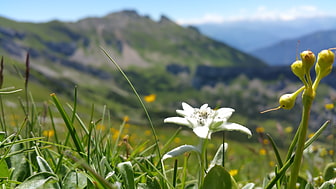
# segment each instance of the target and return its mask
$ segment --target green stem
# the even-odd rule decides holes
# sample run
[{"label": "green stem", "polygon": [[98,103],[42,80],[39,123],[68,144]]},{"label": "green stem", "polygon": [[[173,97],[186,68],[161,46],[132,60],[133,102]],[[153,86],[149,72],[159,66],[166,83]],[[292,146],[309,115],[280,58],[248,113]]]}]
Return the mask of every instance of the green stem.
[{"label": "green stem", "polygon": [[226,137],[226,133],[224,130],[223,134],[222,145],[223,145],[222,160],[222,166],[225,167],[225,143]]},{"label": "green stem", "polygon": [[303,94],[303,106],[302,119],[298,130],[299,134],[298,138],[296,151],[295,154],[294,161],[293,165],[291,169],[291,174],[289,184],[289,188],[294,188],[296,187],[296,183],[298,176],[301,164],[301,162],[303,154],[304,146],[306,138],[308,127],[308,123],[310,115],[310,111],[313,100],[315,95],[313,90],[310,86],[310,88],[306,89]]},{"label": "green stem", "polygon": [[199,157],[200,161],[200,169],[198,181],[198,188],[202,188],[203,187],[203,183],[205,175],[206,167],[205,168],[206,164],[206,148],[208,139],[202,139],[201,137],[200,142],[199,146],[198,146],[201,151],[201,153]]}]

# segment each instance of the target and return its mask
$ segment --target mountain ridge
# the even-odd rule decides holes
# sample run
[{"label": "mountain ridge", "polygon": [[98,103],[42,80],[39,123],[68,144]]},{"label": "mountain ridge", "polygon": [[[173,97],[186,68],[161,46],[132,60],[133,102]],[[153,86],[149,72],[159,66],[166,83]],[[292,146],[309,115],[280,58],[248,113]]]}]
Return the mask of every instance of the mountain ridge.
[{"label": "mountain ridge", "polygon": [[125,68],[129,66],[150,66],[154,64],[160,64],[167,65],[173,62],[194,67],[193,66],[201,64],[211,65],[236,66],[261,66],[265,64],[254,57],[230,47],[223,43],[218,42],[204,36],[195,29],[185,28],[175,23],[163,15],[158,23],[145,16],[141,16],[134,11],[121,11],[123,12],[112,13],[102,17],[93,17],[82,19],[76,22],[66,22],[54,21],[38,24],[34,23],[23,23],[1,19],[2,24],[0,31],[9,30],[18,33],[22,33],[22,37],[13,36],[9,37],[2,33],[2,43],[12,43],[9,45],[17,48],[0,49],[0,53],[11,53],[16,56],[20,53],[14,53],[11,49],[21,50],[21,59],[25,56],[22,52],[28,49],[34,58],[38,56],[43,56],[45,49],[50,50],[51,54],[46,60],[61,58],[66,58],[71,61],[94,67],[100,67],[105,64],[101,57],[101,52],[99,52],[99,47],[104,47],[111,51],[115,56],[120,65]]},{"label": "mountain ridge", "polygon": [[270,65],[288,65],[292,63],[298,55],[296,49],[298,48],[300,52],[306,50],[310,50],[316,54],[316,55],[322,50],[335,47],[336,41],[336,29],[332,30],[319,31],[306,35],[295,38],[284,40],[264,48],[258,49],[250,53],[258,57],[266,62]]},{"label": "mountain ridge", "polygon": [[202,33],[210,37],[226,43],[236,48],[249,53],[261,48],[264,48],[270,46],[283,40],[291,39],[310,34],[320,31],[331,30],[336,29],[336,17],[317,17],[315,18],[303,18],[291,20],[283,21],[275,20],[264,21],[256,20],[244,21],[228,22],[217,24],[206,24],[196,25],[195,27],[199,28]]},{"label": "mountain ridge", "polygon": [[[153,93],[181,94],[181,91],[193,91],[192,79],[198,66],[202,65],[232,67],[263,67],[268,66],[259,59],[203,35],[194,27],[183,27],[171,21],[168,17],[162,16],[159,21],[154,21],[146,16],[140,16],[134,11],[123,11],[109,14],[103,17],[93,17],[82,19],[76,22],[61,22],[57,20],[45,23],[26,23],[18,22],[4,18],[0,18],[0,55],[5,57],[5,61],[12,58],[11,62],[16,62],[19,69],[23,74],[25,67],[24,63],[28,51],[30,55],[30,65],[33,75],[34,81],[47,88],[52,92],[60,92],[71,98],[72,90],[71,86],[80,86],[83,96],[81,102],[89,106],[92,101],[98,104],[108,104],[116,115],[122,117],[124,112],[135,112],[131,109],[137,106],[137,100],[133,98],[127,84],[101,50],[102,47],[107,51],[133,81],[141,96]],[[174,75],[168,70],[172,68],[179,74]],[[17,85],[9,80],[6,86]],[[133,115],[136,120],[142,115]],[[170,65],[179,65],[174,67]]]}]

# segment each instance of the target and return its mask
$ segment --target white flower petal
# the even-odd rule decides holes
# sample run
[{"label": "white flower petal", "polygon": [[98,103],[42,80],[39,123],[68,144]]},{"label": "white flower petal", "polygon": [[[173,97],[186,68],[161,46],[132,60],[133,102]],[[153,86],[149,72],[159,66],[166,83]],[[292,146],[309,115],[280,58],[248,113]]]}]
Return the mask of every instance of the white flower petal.
[{"label": "white flower petal", "polygon": [[183,110],[176,110],[176,113],[181,116],[187,116],[188,114],[189,113]]},{"label": "white flower petal", "polygon": [[199,125],[197,120],[192,118],[186,117],[187,122],[188,121],[190,129],[191,128],[199,127],[201,125]]},{"label": "white flower petal", "polygon": [[188,126],[190,126],[190,122],[186,119],[181,117],[171,117],[164,119],[164,123],[171,123],[183,125]]},{"label": "white flower petal", "polygon": [[231,108],[221,108],[217,110],[214,110],[209,107],[208,108],[208,104],[204,104],[199,108],[194,108],[183,101],[182,106],[183,110],[176,110],[177,114],[183,117],[171,117],[164,120],[165,123],[173,123],[187,126],[193,129],[194,133],[201,138],[210,138],[210,135],[214,132],[226,130],[227,131],[235,131],[233,130],[239,131],[245,133],[250,136],[252,135],[251,131],[247,128],[241,125],[233,123],[227,123],[227,121],[235,110]]},{"label": "white flower petal", "polygon": [[202,126],[204,127],[195,127],[193,130],[193,131],[198,137],[206,139],[204,138],[206,138],[210,139],[211,135],[210,137],[211,133],[209,133],[209,127]]},{"label": "white flower petal", "polygon": [[192,107],[188,104],[184,102],[182,102],[182,106],[184,111],[190,113],[188,114],[192,114],[194,112],[194,108]]},{"label": "white flower petal", "polygon": [[208,108],[208,104],[203,104],[200,108],[201,110],[206,109]]},{"label": "white flower petal", "polygon": [[220,131],[239,131],[248,135],[248,137],[251,137],[252,135],[251,131],[246,127],[239,124],[233,123],[225,123],[227,124],[222,124],[222,125],[216,128],[215,128],[213,132]]},{"label": "white flower petal", "polygon": [[228,119],[232,114],[235,110],[231,108],[221,108],[215,111],[217,111],[217,116],[220,120],[220,118],[224,118]]},{"label": "white flower petal", "polygon": [[197,147],[190,145],[184,145],[177,147],[163,155],[162,160],[164,160],[169,158],[176,157],[185,153],[185,152],[194,151],[195,151],[199,153],[201,152],[197,149]]}]

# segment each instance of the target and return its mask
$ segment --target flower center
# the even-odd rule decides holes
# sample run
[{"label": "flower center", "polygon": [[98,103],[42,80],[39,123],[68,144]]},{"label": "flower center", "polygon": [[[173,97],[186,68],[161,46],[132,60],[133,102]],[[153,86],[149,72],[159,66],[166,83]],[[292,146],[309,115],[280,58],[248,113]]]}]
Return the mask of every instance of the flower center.
[{"label": "flower center", "polygon": [[204,126],[205,126],[205,125],[207,121],[207,119],[211,118],[213,114],[213,111],[209,108],[205,108],[207,109],[195,109],[193,115],[192,113],[191,118],[195,119],[199,125]]}]

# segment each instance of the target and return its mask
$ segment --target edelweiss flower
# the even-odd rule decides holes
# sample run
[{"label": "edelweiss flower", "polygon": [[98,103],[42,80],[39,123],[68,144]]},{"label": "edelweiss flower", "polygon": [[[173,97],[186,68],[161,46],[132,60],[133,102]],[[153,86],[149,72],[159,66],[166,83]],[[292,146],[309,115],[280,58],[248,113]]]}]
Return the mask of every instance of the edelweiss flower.
[{"label": "edelweiss flower", "polygon": [[173,123],[187,126],[193,129],[193,131],[198,137],[202,138],[206,138],[210,139],[212,133],[219,131],[230,131],[235,130],[240,131],[247,134],[248,136],[252,135],[251,131],[247,128],[241,125],[234,123],[228,123],[227,121],[234,111],[234,109],[230,108],[221,108],[217,110],[211,109],[206,103],[199,108],[194,108],[187,104],[183,102],[182,104],[183,110],[176,110],[177,114],[181,115],[183,117],[171,117],[164,119],[164,123]]}]

